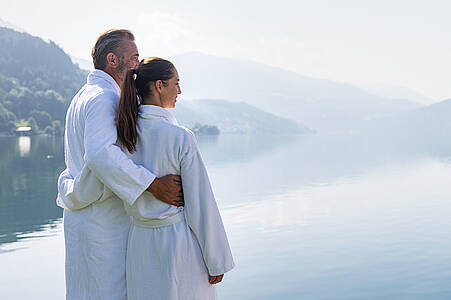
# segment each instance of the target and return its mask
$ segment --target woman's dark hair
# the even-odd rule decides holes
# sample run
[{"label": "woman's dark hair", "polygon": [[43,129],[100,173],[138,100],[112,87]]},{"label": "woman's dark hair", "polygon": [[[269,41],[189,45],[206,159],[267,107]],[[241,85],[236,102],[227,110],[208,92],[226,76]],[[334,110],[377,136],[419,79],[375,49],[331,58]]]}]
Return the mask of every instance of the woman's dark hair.
[{"label": "woman's dark hair", "polygon": [[169,61],[161,58],[153,57],[149,57],[142,60],[136,70],[129,70],[126,74],[121,90],[121,94],[117,112],[116,120],[117,132],[119,142],[127,148],[131,154],[136,150],[136,146],[138,135],[136,127],[140,104],[141,100],[150,96],[152,92],[149,84],[161,80],[166,87],[167,81],[175,75],[175,66]]}]

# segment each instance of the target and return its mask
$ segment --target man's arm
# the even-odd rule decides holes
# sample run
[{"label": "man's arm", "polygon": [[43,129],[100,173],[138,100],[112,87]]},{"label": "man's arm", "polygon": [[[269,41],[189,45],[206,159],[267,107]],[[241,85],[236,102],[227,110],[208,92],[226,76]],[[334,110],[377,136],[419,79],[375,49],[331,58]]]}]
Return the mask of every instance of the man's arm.
[{"label": "man's arm", "polygon": [[[64,209],[75,210],[81,209],[100,199],[105,194],[104,185],[94,174],[89,168],[85,165],[79,175],[75,179],[70,173],[68,169],[65,169],[59,176],[57,186],[58,190],[58,194],[56,204]],[[155,179],[147,190],[153,193],[157,199],[168,199],[164,201],[171,205],[180,206],[184,205],[182,191],[173,190],[172,187],[174,182],[179,183],[181,179],[180,176],[174,175],[167,175],[160,178],[155,178]],[[177,196],[170,193],[174,193],[178,192]]]},{"label": "man's arm", "polygon": [[90,103],[88,105],[85,118],[84,143],[85,151],[85,161],[88,167],[100,181],[122,199],[131,204],[146,190],[152,192],[157,199],[171,204],[181,202],[180,191],[181,193],[181,186],[177,184],[174,175],[167,176],[157,179],[155,175],[143,167],[135,164],[116,144],[117,134],[115,123],[115,96],[117,95],[106,93],[100,95]]},{"label": "man's arm", "polygon": [[75,179],[66,168],[60,175],[57,182],[58,194],[56,204],[64,209],[75,210],[81,209],[100,199],[104,193],[104,185],[85,165],[79,175]]}]

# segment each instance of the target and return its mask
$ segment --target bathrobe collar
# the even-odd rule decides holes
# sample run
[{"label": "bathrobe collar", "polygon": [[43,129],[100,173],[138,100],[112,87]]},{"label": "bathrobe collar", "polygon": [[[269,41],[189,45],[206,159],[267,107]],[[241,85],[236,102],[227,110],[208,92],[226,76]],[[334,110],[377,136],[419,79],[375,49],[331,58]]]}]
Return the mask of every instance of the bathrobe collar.
[{"label": "bathrobe collar", "polygon": [[168,110],[163,108],[159,106],[151,105],[140,105],[140,117],[147,119],[158,118],[162,118],[166,120],[170,123],[174,125],[178,125],[178,123],[176,119]]},{"label": "bathrobe collar", "polygon": [[120,96],[121,91],[119,86],[112,76],[111,76],[107,73],[103,71],[98,69],[94,69],[89,74],[87,79],[87,83],[93,85],[99,85],[103,87],[109,86],[109,87],[115,91],[118,96]]}]

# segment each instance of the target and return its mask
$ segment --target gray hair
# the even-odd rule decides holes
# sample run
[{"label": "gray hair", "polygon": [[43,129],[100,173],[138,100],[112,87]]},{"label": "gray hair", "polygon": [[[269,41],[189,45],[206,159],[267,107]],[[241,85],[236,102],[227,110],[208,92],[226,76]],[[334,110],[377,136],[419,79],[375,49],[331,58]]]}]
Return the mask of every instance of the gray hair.
[{"label": "gray hair", "polygon": [[122,40],[126,39],[134,41],[135,39],[133,34],[130,30],[122,29],[112,29],[103,33],[98,37],[94,47],[92,49],[91,55],[93,59],[94,68],[102,70],[106,67],[107,63],[106,58],[109,53],[113,53],[118,56],[120,56],[120,49],[122,45]]}]

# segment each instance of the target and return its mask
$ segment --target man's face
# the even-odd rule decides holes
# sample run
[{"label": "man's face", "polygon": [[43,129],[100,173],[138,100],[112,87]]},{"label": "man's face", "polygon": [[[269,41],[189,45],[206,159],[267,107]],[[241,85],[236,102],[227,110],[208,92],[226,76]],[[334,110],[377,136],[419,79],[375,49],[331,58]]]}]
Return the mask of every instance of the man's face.
[{"label": "man's face", "polygon": [[134,41],[127,39],[123,41],[121,54],[119,57],[119,64],[117,68],[118,75],[122,78],[124,78],[125,74],[128,70],[137,68],[139,64],[139,55],[137,47]]}]

